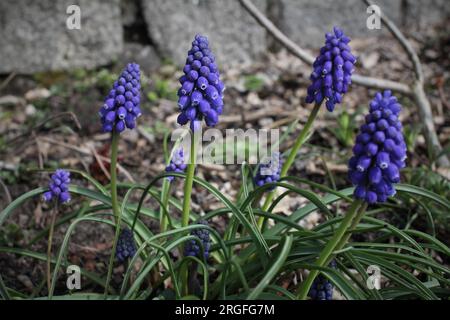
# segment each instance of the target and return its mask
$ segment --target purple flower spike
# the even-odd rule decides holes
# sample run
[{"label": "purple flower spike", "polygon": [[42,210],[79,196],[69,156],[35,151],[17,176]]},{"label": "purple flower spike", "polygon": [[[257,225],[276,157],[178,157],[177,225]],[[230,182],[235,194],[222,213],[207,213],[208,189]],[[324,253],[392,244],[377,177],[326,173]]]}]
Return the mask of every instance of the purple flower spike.
[{"label": "purple flower spike", "polygon": [[62,169],[57,169],[52,175],[48,186],[50,190],[43,194],[43,200],[48,202],[54,199],[61,203],[66,203],[71,200],[70,195],[68,188],[70,181],[70,172]]},{"label": "purple flower spike", "polygon": [[363,200],[370,204],[377,202],[385,202],[389,196],[393,196],[395,192],[394,184],[400,182],[400,169],[405,167],[406,153],[406,146],[402,131],[402,125],[398,118],[401,108],[396,97],[392,95],[390,91],[386,90],[383,94],[377,93],[370,104],[369,113],[366,117],[366,123],[360,127],[360,132],[356,139],[356,143],[353,152],[354,156],[349,160],[349,177],[351,181],[356,187],[354,193],[355,198]]},{"label": "purple flower spike", "polygon": [[[279,181],[281,172],[282,164],[282,160],[278,152],[274,152],[271,157],[269,161],[260,165],[256,174],[254,178],[254,182],[256,186],[262,186],[267,183],[270,183]],[[275,189],[275,185],[269,189],[270,190]]]},{"label": "purple flower spike", "polygon": [[[326,278],[322,275],[321,274],[316,277],[316,278],[313,283],[309,292],[308,295],[312,300],[333,300],[333,291],[334,287],[332,283]],[[336,263],[333,259],[330,264],[330,267],[334,269],[336,268]]]},{"label": "purple flower spike", "polygon": [[131,230],[127,228],[123,228],[125,229],[122,229],[118,239],[116,252],[115,254],[118,261],[122,262],[126,260],[128,258],[132,258],[136,253],[136,243],[135,245],[133,234]]},{"label": "purple flower spike", "polygon": [[200,130],[202,121],[204,118],[207,126],[212,127],[218,123],[220,115],[223,109],[223,93],[225,88],[223,84],[220,80],[220,76],[215,63],[215,58],[209,48],[208,39],[204,36],[196,35],[191,48],[188,52],[188,56],[186,60],[186,64],[183,69],[184,75],[180,77],[181,88],[178,92],[179,99],[178,103],[181,113],[177,121],[181,125],[191,122],[190,126],[192,131],[196,131]]},{"label": "purple flower spike", "polygon": [[313,63],[313,71],[310,76],[311,84],[307,90],[306,102],[310,103],[314,102],[320,105],[325,99],[327,108],[331,113],[337,104],[341,103],[343,94],[347,92],[348,88],[351,83],[351,76],[356,59],[352,54],[349,45],[350,39],[345,35],[341,29],[334,27],[333,33],[327,33],[325,44],[321,49],[319,55]]},{"label": "purple flower spike", "polygon": [[[185,162],[184,153],[184,152],[183,148],[179,148],[173,155],[168,166],[165,168],[166,172],[176,172],[181,173],[185,172],[187,166]],[[169,176],[166,178],[170,181],[171,181],[175,178],[173,176]]]},{"label": "purple flower spike", "polygon": [[[204,258],[208,260],[209,254],[209,250],[211,245],[210,234],[207,229],[196,229],[191,232],[191,235],[195,236],[199,238],[203,246],[204,252]],[[193,256],[199,257],[201,249],[197,241],[191,240],[185,244],[184,253],[185,256]],[[196,224],[208,225],[207,221],[203,220],[199,220]]]},{"label": "purple flower spike", "polygon": [[122,72],[117,81],[114,82],[113,87],[106,99],[104,104],[100,110],[99,114],[104,132],[111,132],[114,130],[119,133],[123,131],[127,128],[132,130],[136,125],[136,118],[141,115],[140,106],[140,68],[138,64],[134,63],[130,63]]}]

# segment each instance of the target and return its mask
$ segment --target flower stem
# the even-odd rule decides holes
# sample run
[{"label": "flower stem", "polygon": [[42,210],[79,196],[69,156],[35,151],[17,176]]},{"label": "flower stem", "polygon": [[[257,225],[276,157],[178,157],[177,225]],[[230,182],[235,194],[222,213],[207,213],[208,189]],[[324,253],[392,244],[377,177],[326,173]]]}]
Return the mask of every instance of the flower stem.
[{"label": "flower stem", "polygon": [[168,206],[170,194],[170,188],[171,184],[167,179],[163,182],[162,191],[162,203],[163,207],[161,208],[160,209],[160,232],[165,232],[167,229],[168,222],[168,218],[166,215],[167,212],[169,212],[169,206]]},{"label": "flower stem", "polygon": [[346,233],[345,234],[336,246],[335,251],[341,250],[345,245],[348,241],[351,236],[351,234],[354,230],[361,220],[364,214],[367,207],[367,203],[364,202],[357,211],[356,215]]},{"label": "flower stem", "polygon": [[[355,200],[352,204],[339,226],[335,233],[320,254],[318,259],[315,264],[315,265],[319,267],[323,267],[329,259],[338,244],[344,236],[347,229],[357,213],[362,203],[362,200]],[[299,289],[298,294],[298,299],[302,300],[306,299],[308,293],[312,285],[314,280],[319,273],[319,270],[315,269],[309,273],[306,279],[302,284]]]},{"label": "flower stem", "polygon": [[[196,145],[195,132],[191,131],[190,159],[187,169],[187,173],[184,188],[183,210],[182,213],[182,227],[188,226],[189,222],[191,196],[194,176],[196,164]],[[187,265],[185,264],[181,267],[180,274],[182,285],[183,295],[188,295],[188,289],[189,291],[188,282],[188,274]],[[183,253],[183,247],[180,250],[181,256]]]},{"label": "flower stem", "polygon": [[119,209],[117,195],[117,160],[118,148],[119,134],[113,130],[112,136],[111,149],[111,163],[110,168],[111,184],[110,182],[111,190],[111,196],[112,208],[115,221],[115,233],[112,250],[110,257],[108,266],[108,270],[105,287],[104,296],[106,296],[109,290],[109,284],[111,279],[117,245],[118,238],[120,233],[121,215],[121,211]]},{"label": "flower stem", "polygon": [[[294,162],[296,157],[299,150],[303,144],[311,129],[312,125],[314,121],[317,116],[321,106],[321,104],[315,104],[315,105],[308,118],[303,128],[297,137],[293,146],[286,160],[283,165],[281,170],[280,177],[284,177]],[[275,189],[268,194],[265,200],[264,204],[262,208],[263,211],[267,211],[272,202],[273,198],[275,195]],[[260,219],[265,220],[261,216]],[[258,224],[262,225],[262,221]]]},{"label": "flower stem", "polygon": [[184,186],[184,197],[183,201],[182,222],[182,227],[188,226],[189,222],[189,218],[191,198],[193,182],[196,164],[196,147],[195,134],[192,130],[191,133],[190,157],[190,160],[187,169],[186,178]]},{"label": "flower stem", "polygon": [[52,254],[51,256],[52,246],[53,236],[54,232],[54,228],[56,217],[58,210],[58,206],[57,201],[54,207],[51,218],[51,222],[50,227],[48,239],[47,254],[47,285],[49,294],[50,294],[51,288],[51,262]]}]

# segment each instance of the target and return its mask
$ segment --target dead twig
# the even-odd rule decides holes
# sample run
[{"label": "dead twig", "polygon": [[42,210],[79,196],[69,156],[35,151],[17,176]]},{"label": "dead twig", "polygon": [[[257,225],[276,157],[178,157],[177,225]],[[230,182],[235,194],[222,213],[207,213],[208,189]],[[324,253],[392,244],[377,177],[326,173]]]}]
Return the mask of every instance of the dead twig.
[{"label": "dead twig", "polygon": [[4,183],[2,179],[0,177],[0,184],[4,190],[4,191],[8,204],[12,202],[12,198],[8,188],[7,187]]},{"label": "dead twig", "polygon": [[[82,154],[88,155],[90,156],[94,156],[92,152],[89,148],[82,148],[75,146],[62,142],[46,137],[39,137],[38,139],[42,141],[49,142],[47,143],[58,145],[68,149],[73,150]],[[128,180],[134,183],[136,181],[135,180],[129,172],[119,164],[117,164],[117,167],[119,171],[120,172],[126,176]],[[112,162],[109,158],[99,155],[98,156],[99,159],[108,163]]]},{"label": "dead twig", "polygon": [[97,152],[93,146],[89,146],[89,147],[91,151],[94,156],[95,159],[99,165],[104,174],[108,179],[109,181],[111,178],[109,171],[105,168],[103,161],[100,159],[100,155]]},{"label": "dead twig", "polygon": [[81,125],[76,115],[72,112],[68,111],[69,112],[62,112],[52,116],[44,120],[28,130],[9,140],[5,143],[9,144],[17,140],[22,137],[27,136],[44,126],[45,124],[58,118],[68,116],[72,119],[76,126],[78,130],[81,130]]},{"label": "dead twig", "polygon": [[13,71],[13,72],[10,73],[7,77],[0,85],[0,91],[4,89],[16,75],[17,73]]}]

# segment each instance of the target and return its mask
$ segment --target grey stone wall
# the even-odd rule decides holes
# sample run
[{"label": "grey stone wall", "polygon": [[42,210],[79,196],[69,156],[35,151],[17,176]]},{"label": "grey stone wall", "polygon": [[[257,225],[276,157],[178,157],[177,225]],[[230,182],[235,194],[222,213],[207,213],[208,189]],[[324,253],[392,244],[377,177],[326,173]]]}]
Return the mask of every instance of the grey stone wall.
[{"label": "grey stone wall", "polygon": [[[252,61],[274,46],[268,35],[240,5],[237,0],[34,0],[0,0],[0,73],[18,72],[28,74],[41,71],[70,69],[78,67],[93,68],[116,61],[134,59],[154,69],[164,57],[178,64],[183,63],[195,33],[201,33],[210,37],[212,47],[222,66]],[[380,32],[366,29],[367,6],[360,0],[252,0],[255,4],[273,20],[276,25],[295,41],[307,48],[316,48],[322,45],[325,33],[336,24],[352,37],[377,37],[386,32],[384,27]],[[449,17],[450,7],[447,0],[377,0],[377,5],[403,29],[420,31]],[[67,30],[66,25],[66,7],[72,3],[81,7],[81,30]],[[127,32],[140,33],[139,37],[127,37]]]},{"label": "grey stone wall", "polygon": [[[367,12],[367,5],[361,0],[274,0],[281,14],[276,24],[292,39],[304,47],[318,47],[322,45],[324,40],[324,33],[331,30],[334,25],[339,26],[351,37],[371,37],[375,38],[388,32],[384,26],[379,30],[369,30],[366,26],[366,21],[369,16]],[[440,22],[449,17],[450,11],[449,0],[378,0],[373,2],[380,7],[382,14],[386,14],[399,28],[409,31],[420,31],[432,24]]]},{"label": "grey stone wall", "polygon": [[[177,64],[183,63],[190,48],[190,44],[197,33],[203,34],[212,39],[211,43],[213,52],[221,57],[219,62],[231,64],[250,60],[266,50],[266,33],[241,7],[238,1],[208,0],[142,0],[143,13],[148,27],[149,35],[160,53],[169,57]],[[257,0],[256,3],[263,12],[266,8],[266,0]]]},{"label": "grey stone wall", "polygon": [[[91,68],[108,63],[118,56],[121,52],[123,47],[123,33],[119,0],[41,0],[37,1],[29,0],[1,0],[0,5],[0,73],[16,72],[25,74],[43,71],[67,69],[77,67]],[[81,11],[81,30],[69,30],[66,26],[66,8],[72,4],[80,5]]]}]

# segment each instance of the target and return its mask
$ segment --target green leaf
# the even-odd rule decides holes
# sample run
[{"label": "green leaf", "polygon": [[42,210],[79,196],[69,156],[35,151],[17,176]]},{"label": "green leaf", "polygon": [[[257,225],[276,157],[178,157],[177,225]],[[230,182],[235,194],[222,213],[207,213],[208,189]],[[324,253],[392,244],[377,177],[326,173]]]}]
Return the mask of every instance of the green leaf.
[{"label": "green leaf", "polygon": [[432,200],[436,202],[450,210],[450,201],[446,199],[443,198],[435,193],[425,189],[416,186],[405,184],[396,184],[395,187],[397,191],[404,192],[410,194],[422,196]]},{"label": "green leaf", "polygon": [[277,275],[279,271],[283,266],[289,254],[293,241],[293,237],[289,235],[290,236],[286,236],[284,243],[279,255],[273,263],[272,265],[261,280],[259,284],[254,288],[248,296],[246,300],[252,300],[257,299],[262,292],[270,283],[273,278]]}]

